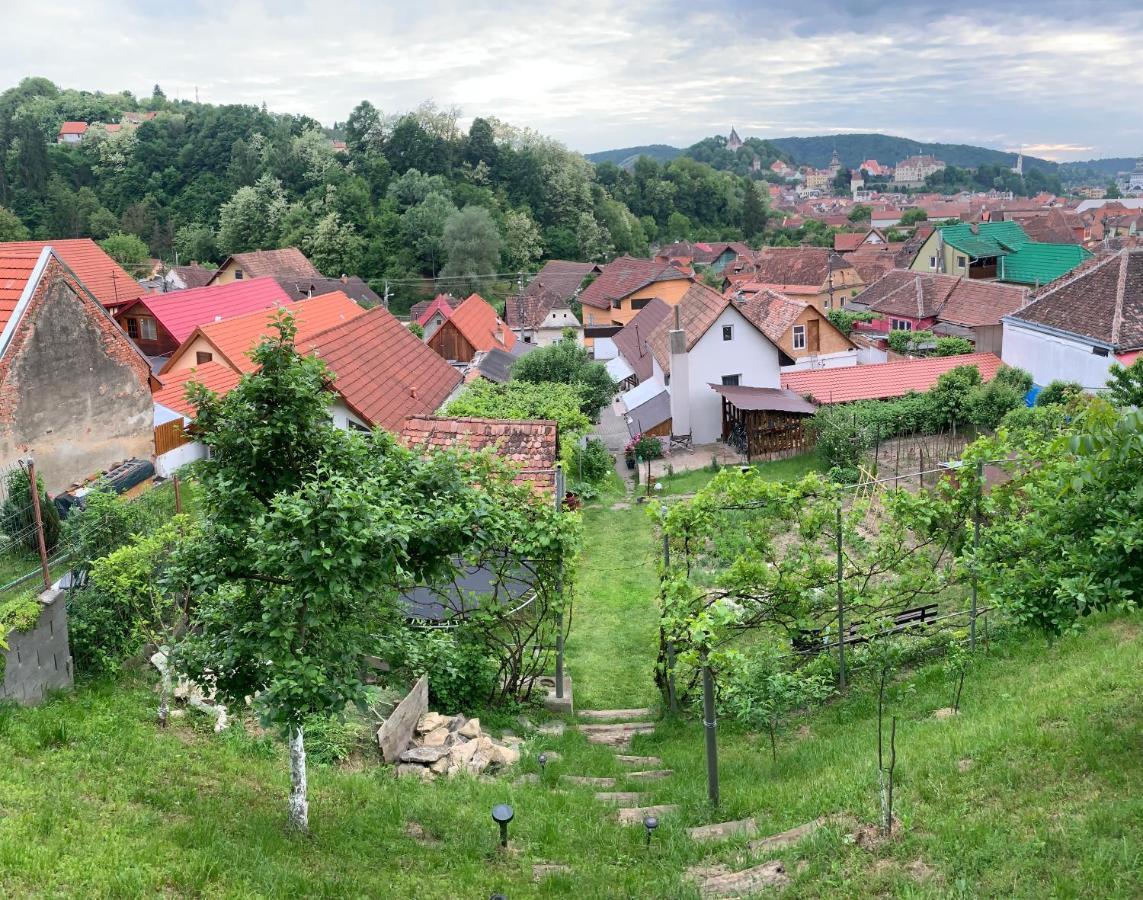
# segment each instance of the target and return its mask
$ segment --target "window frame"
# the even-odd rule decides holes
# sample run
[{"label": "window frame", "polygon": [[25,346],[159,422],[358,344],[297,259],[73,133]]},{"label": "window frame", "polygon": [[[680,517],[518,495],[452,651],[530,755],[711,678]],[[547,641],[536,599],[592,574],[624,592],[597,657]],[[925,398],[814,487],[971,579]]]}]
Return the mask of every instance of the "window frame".
[{"label": "window frame", "polygon": [[727,324],[722,326],[722,340],[725,342],[731,342],[734,338],[734,328],[733,324]]},{"label": "window frame", "polygon": [[126,317],[124,321],[125,330],[129,337],[134,340],[139,340],[139,328],[138,319],[135,317]]},{"label": "window frame", "polygon": [[140,317],[139,322],[139,332],[142,340],[155,341],[158,339],[156,319],[150,317]]},{"label": "window frame", "polygon": [[736,374],[726,375],[721,376],[721,380],[722,386],[740,386],[741,377],[741,373]]},{"label": "window frame", "polygon": [[965,269],[968,264],[968,259],[966,256],[957,254],[956,259],[956,265],[958,269]]},{"label": "window frame", "polygon": [[196,366],[205,364],[213,361],[213,353],[208,351],[200,351],[196,351]]},{"label": "window frame", "polygon": [[807,346],[807,330],[805,324],[793,325],[792,332],[792,346],[794,350],[804,350]]},{"label": "window frame", "polygon": [[904,319],[899,319],[891,317],[890,320],[890,331],[896,331],[913,332],[913,324],[911,321]]}]

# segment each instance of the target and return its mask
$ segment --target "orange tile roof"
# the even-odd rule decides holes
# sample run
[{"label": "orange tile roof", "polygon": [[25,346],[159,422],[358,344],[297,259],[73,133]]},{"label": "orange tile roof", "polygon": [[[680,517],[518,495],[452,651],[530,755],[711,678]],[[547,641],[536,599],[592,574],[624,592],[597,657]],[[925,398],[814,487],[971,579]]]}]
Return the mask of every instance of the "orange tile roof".
[{"label": "orange tile roof", "polygon": [[480,295],[473,293],[455,309],[449,320],[465,339],[478,351],[486,351],[496,348],[510,350],[516,342],[516,336],[499,317],[494,309]]},{"label": "orange tile roof", "polygon": [[51,246],[61,261],[74,272],[82,283],[104,307],[114,309],[143,296],[145,292],[141,285],[125,271],[92,240],[88,238],[13,242],[0,244],[0,253],[24,250],[39,252],[46,246]]},{"label": "orange tile roof", "polygon": [[453,417],[411,416],[402,423],[399,436],[402,443],[413,449],[442,450],[456,448],[475,450],[493,448],[498,455],[522,470],[515,480],[517,484],[530,482],[539,488],[553,490],[555,477],[554,471],[558,458],[558,426],[554,420],[511,420],[469,417]]},{"label": "orange tile roof", "polygon": [[[249,355],[265,337],[271,333],[271,323],[278,310],[263,310],[197,328],[172,355],[162,371],[168,372],[190,344],[200,336],[207,339],[226,363],[241,373],[253,372],[256,368]],[[283,305],[280,309],[293,316],[297,329],[297,342],[301,341],[320,332],[363,315],[365,311],[341,292],[337,291],[322,296]]]},{"label": "orange tile roof", "polygon": [[0,244],[0,332],[6,327],[35,267],[39,254],[26,251],[15,251],[6,249],[11,245]]},{"label": "orange tile roof", "polygon": [[170,373],[161,377],[162,388],[153,392],[153,402],[193,419],[197,410],[186,400],[186,386],[192,382],[201,383],[216,394],[224,395],[234,388],[242,376],[229,367],[218,362],[211,361],[193,368]]},{"label": "orange tile roof", "polygon": [[299,351],[310,351],[323,360],[334,375],[334,387],[354,413],[371,426],[395,430],[406,416],[434,412],[461,381],[461,375],[383,307],[377,307],[346,322],[298,340]]},{"label": "orange tile roof", "polygon": [[818,403],[827,404],[899,397],[912,391],[923,392],[933,387],[941,374],[962,365],[975,365],[984,381],[992,380],[1002,364],[1000,358],[991,353],[974,353],[959,356],[918,359],[872,365],[789,373],[781,376],[781,386],[803,396],[809,395]]},{"label": "orange tile roof", "polygon": [[58,133],[60,135],[77,134],[81,135],[85,133],[89,127],[88,123],[80,121],[66,121],[62,123]]}]

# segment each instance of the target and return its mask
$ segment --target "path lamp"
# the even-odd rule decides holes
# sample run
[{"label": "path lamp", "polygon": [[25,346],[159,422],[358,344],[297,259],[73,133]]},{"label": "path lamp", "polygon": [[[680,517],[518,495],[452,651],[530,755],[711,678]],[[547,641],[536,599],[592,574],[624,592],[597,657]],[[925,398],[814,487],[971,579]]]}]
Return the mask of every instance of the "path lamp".
[{"label": "path lamp", "polygon": [[514,814],[512,807],[507,804],[497,804],[492,811],[492,819],[499,825],[500,833],[500,844],[502,848],[506,848],[508,841],[508,824],[512,821]]},{"label": "path lamp", "polygon": [[649,849],[653,831],[658,827],[658,822],[657,817],[648,815],[643,820],[643,824],[645,829],[646,843],[647,848]]},{"label": "path lamp", "polygon": [[542,753],[538,756],[537,760],[541,768],[541,774],[543,775],[546,771],[546,765],[548,761],[547,753]]}]

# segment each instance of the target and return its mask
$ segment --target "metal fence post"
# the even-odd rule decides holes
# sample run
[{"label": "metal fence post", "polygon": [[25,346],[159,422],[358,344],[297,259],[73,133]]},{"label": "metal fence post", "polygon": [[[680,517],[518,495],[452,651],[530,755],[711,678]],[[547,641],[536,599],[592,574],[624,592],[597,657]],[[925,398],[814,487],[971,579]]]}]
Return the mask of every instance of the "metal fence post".
[{"label": "metal fence post", "polygon": [[976,467],[977,471],[977,492],[975,500],[973,530],[974,528],[973,543],[974,554],[971,581],[970,647],[973,652],[976,648],[976,633],[978,598],[978,583],[976,554],[979,546],[980,524],[980,509],[983,491],[983,462],[978,462]]},{"label": "metal fence post", "polygon": [[[675,678],[675,650],[673,641],[669,636],[666,641],[668,706],[671,714],[676,715],[679,711],[677,698]],[[669,571],[670,562],[669,538],[665,525],[665,506],[662,506],[661,529],[662,530],[664,578]]]},{"label": "metal fence post", "polygon": [[[557,699],[564,699],[564,646],[563,623],[563,562],[562,553],[558,562],[557,587],[557,594],[559,605],[557,616],[555,694]],[[555,471],[555,507],[557,514],[562,514],[564,494],[564,472],[558,465]]]},{"label": "metal fence post", "polygon": [[717,740],[713,677],[710,667],[707,649],[704,645],[701,656],[703,688],[703,721],[705,736],[708,783],[708,796],[713,806],[719,806],[719,779],[717,755]]},{"label": "metal fence post", "polygon": [[839,497],[836,516],[837,544],[837,602],[838,636],[839,690],[846,690],[846,681],[845,654],[844,648],[845,640],[844,611],[843,566],[843,542],[841,501]]},{"label": "metal fence post", "polygon": [[43,524],[34,458],[28,457],[27,474],[33,509],[35,528],[45,590],[50,590],[51,582],[46,541]]},{"label": "metal fence post", "polygon": [[172,477],[174,495],[175,511],[176,515],[181,514],[182,510],[180,483],[179,477],[176,472]]}]

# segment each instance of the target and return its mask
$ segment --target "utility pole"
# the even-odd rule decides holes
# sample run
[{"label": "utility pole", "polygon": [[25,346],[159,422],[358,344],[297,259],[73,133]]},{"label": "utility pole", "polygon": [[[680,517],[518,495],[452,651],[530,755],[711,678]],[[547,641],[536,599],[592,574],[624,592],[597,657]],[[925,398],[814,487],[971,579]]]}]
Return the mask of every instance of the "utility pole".
[{"label": "utility pole", "polygon": [[385,283],[383,301],[383,305],[387,310],[389,309],[390,291],[390,287],[389,282],[387,279]]},{"label": "utility pole", "polygon": [[28,457],[26,469],[31,497],[37,538],[37,543],[41,564],[42,574],[45,590],[50,590],[51,582],[45,534],[43,525],[37,477],[35,467],[34,458]]}]

